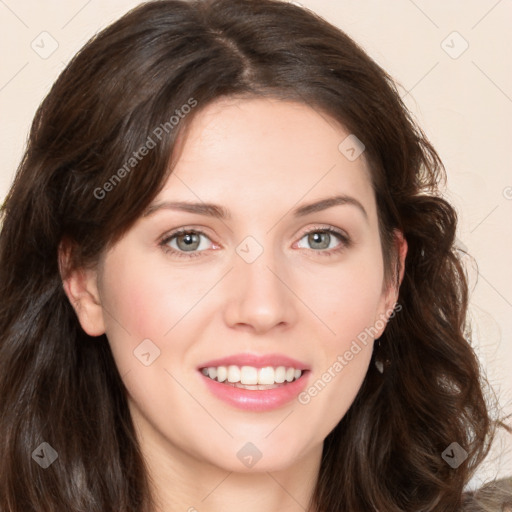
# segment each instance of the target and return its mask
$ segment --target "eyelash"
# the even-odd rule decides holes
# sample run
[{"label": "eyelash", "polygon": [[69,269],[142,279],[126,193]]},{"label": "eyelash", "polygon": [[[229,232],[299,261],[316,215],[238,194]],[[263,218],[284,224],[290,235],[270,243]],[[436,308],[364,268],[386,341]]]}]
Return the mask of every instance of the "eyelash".
[{"label": "eyelash", "polygon": [[[195,234],[202,235],[209,239],[208,235],[199,229],[191,228],[181,228],[164,235],[158,245],[167,253],[171,253],[179,257],[188,258],[199,256],[206,251],[192,251],[188,253],[170,248],[167,244],[174,238],[183,234]],[[342,242],[338,248],[327,250],[319,250],[311,249],[309,250],[325,257],[331,257],[336,255],[347,248],[351,246],[351,240],[346,234],[331,227],[327,228],[323,227],[316,227],[302,234],[299,240],[310,234],[319,232],[326,233],[337,236]]]}]

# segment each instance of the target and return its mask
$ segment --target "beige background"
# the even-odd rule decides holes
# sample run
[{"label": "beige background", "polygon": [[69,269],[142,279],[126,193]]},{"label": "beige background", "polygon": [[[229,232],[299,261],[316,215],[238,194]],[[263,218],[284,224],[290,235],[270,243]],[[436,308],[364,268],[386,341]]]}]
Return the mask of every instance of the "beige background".
[{"label": "beige background", "polygon": [[[401,84],[401,94],[440,154],[448,171],[447,197],[455,204],[460,216],[458,240],[477,259],[478,269],[470,270],[472,289],[470,312],[475,336],[475,348],[507,414],[512,414],[512,259],[512,158],[510,135],[512,131],[512,67],[510,63],[512,2],[508,0],[394,0],[390,1],[362,0],[301,0],[302,5],[316,12],[348,33]],[[2,59],[0,74],[0,149],[2,157],[0,175],[0,201],[5,196],[23,151],[28,130],[36,108],[63,67],[86,40],[139,2],[135,0],[0,0],[0,44]],[[469,487],[474,487],[495,476],[512,475],[512,443],[509,435],[501,435],[487,464],[481,467]]]}]

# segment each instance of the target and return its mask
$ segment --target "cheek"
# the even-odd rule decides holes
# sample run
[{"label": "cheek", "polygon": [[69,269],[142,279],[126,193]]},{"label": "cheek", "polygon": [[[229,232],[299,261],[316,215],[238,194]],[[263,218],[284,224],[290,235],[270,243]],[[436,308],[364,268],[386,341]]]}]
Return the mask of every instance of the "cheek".
[{"label": "cheek", "polygon": [[322,325],[317,331],[317,351],[319,362],[310,386],[306,391],[301,403],[310,404],[312,414],[325,417],[327,424],[317,428],[333,428],[347,411],[358,392],[367,372],[372,353],[374,336],[377,328],[381,327],[378,312],[382,299],[383,266],[377,252],[369,252],[360,253],[335,269],[323,269],[315,274],[314,287],[310,281],[305,281],[304,293],[309,289],[307,304],[320,320]]},{"label": "cheek", "polygon": [[[147,260],[133,256],[128,257],[125,251],[124,258],[118,257],[114,252],[109,259],[102,285],[102,302],[104,306],[104,314],[106,333],[121,374],[139,366],[134,358],[134,353],[143,342],[158,355],[157,366],[163,364],[167,355],[166,345],[172,337],[170,332],[187,314],[205,291],[199,288],[206,288],[189,273],[178,270],[171,271],[158,261],[148,264]],[[180,348],[173,338],[173,351],[179,354]],[[147,343],[148,338],[154,345]]]},{"label": "cheek", "polygon": [[[155,372],[189,366],[188,355],[196,340],[201,339],[204,326],[210,322],[222,306],[218,289],[215,294],[209,293],[223,275],[205,265],[201,269],[170,264],[163,258],[154,258],[148,263],[149,259],[124,249],[122,257],[112,252],[102,285],[102,300],[106,306],[104,315],[107,335],[113,355],[121,375],[129,374],[145,382],[144,387],[149,386],[150,372],[136,358],[138,354],[150,353],[150,358],[156,357],[150,366]],[[164,373],[164,380],[169,380],[168,375]]]},{"label": "cheek", "polygon": [[[194,308],[208,316],[204,309],[213,297],[206,297],[211,288],[219,279],[214,270],[207,267],[195,268],[181,268],[167,264],[165,260],[148,262],[143,257],[119,257],[114,253],[111,257],[103,283],[102,300],[105,306],[105,320],[108,338],[113,341],[130,339],[130,344],[135,346],[148,337],[161,346],[168,339],[168,335],[182,321],[186,324],[194,314]],[[309,324],[323,340],[322,344],[327,351],[343,349],[345,344],[375,321],[375,315],[381,295],[382,277],[382,262],[370,251],[362,251],[335,265],[326,265],[305,261],[289,271],[286,279],[296,290],[309,312],[303,319],[310,318]],[[222,308],[222,301],[217,297],[214,301],[216,308]],[[224,289],[222,283],[217,289],[216,295]],[[318,327],[314,327],[315,321],[320,321]],[[303,308],[299,301],[295,307]]]},{"label": "cheek", "polygon": [[357,264],[340,267],[339,271],[317,276],[314,292],[308,295],[309,304],[324,325],[317,331],[317,364],[309,385],[298,399],[315,431],[325,436],[335,427],[348,411],[359,391],[366,375],[371,358],[373,346],[373,335],[376,324],[376,316],[381,298],[382,282],[382,268],[372,260],[373,267],[362,259]]},{"label": "cheek", "polygon": [[382,262],[372,254],[360,254],[337,267],[321,268],[315,274],[313,279],[305,279],[303,283],[303,296],[307,298],[307,304],[325,326],[325,339],[333,341],[327,345],[340,349],[348,342],[353,339],[360,333],[373,326],[383,298],[382,290],[383,274]]},{"label": "cheek", "polygon": [[197,274],[180,268],[173,268],[165,264],[165,259],[153,258],[151,261],[135,253],[130,255],[126,250],[123,257],[113,254],[110,260],[103,284],[105,304],[116,320],[110,319],[109,326],[111,330],[117,329],[116,323],[122,324],[132,337],[162,338],[187,312],[200,297],[200,293],[205,286],[197,278]]},{"label": "cheek", "polygon": [[365,378],[372,352],[371,344],[366,345],[362,344],[358,346],[348,344],[347,349],[332,354],[327,365],[323,367],[321,371],[315,374],[304,391],[298,397],[298,402],[303,408],[301,412],[310,424],[310,428],[324,438],[330,433],[343,418],[353,403]]}]

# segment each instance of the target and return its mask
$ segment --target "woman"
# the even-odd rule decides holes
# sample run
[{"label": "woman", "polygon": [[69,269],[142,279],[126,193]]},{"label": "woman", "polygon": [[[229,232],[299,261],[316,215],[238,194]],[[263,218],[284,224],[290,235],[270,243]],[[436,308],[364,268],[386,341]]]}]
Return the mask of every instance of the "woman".
[{"label": "woman", "polygon": [[452,511],[462,508],[464,486],[488,451],[494,430],[484,396],[478,362],[464,331],[468,292],[463,267],[453,244],[457,219],[453,207],[437,193],[444,171],[438,155],[404,108],[390,77],[341,31],[296,5],[269,0],[162,1],[143,4],[94,37],[67,66],[36,113],[26,153],[5,204],[0,242],[0,406],[1,414],[0,510],[176,511],[251,510],[366,511]]}]

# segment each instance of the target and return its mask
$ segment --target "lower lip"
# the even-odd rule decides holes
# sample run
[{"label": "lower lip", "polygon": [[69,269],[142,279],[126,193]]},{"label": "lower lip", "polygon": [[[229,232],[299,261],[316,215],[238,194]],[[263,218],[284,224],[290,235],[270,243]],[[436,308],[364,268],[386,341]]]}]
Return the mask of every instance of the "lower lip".
[{"label": "lower lip", "polygon": [[273,410],[281,407],[295,399],[300,392],[305,388],[310,371],[306,370],[302,374],[300,378],[290,383],[285,384],[277,388],[265,390],[250,390],[239,388],[224,384],[210,378],[199,372],[205,383],[214,395],[225,402],[235,407],[240,409],[258,412]]}]

